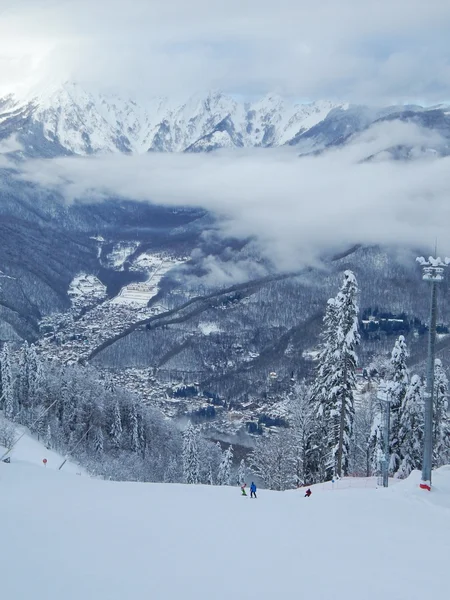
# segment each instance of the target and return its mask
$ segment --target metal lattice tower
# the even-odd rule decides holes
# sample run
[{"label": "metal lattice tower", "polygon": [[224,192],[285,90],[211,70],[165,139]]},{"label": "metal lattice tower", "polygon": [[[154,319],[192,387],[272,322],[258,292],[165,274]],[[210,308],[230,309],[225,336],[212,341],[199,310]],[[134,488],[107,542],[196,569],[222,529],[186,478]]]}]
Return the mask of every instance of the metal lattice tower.
[{"label": "metal lattice tower", "polygon": [[383,408],[382,419],[383,441],[383,454],[381,460],[381,478],[383,487],[388,487],[389,466],[390,458],[389,446],[390,442],[390,405],[391,397],[389,387],[384,381],[381,381],[378,388],[377,399],[381,401]]},{"label": "metal lattice tower", "polygon": [[434,258],[430,256],[427,261],[424,257],[419,257],[415,260],[423,267],[423,280],[431,283],[431,298],[428,346],[427,372],[425,402],[424,445],[422,471],[422,479],[420,487],[429,491],[431,490],[433,439],[433,421],[434,387],[435,349],[437,314],[437,284],[442,282],[444,278],[444,270],[450,263],[450,259],[446,257],[443,261],[440,257]]}]

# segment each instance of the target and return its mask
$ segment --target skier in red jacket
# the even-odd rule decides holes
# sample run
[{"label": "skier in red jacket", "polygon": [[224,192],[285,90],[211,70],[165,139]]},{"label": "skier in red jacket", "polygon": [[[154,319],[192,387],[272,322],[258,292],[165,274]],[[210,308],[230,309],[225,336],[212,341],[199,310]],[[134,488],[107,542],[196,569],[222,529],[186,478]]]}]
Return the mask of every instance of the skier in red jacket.
[{"label": "skier in red jacket", "polygon": [[305,493],[305,496],[303,497],[310,497],[312,493],[310,489],[311,488],[308,488]]}]

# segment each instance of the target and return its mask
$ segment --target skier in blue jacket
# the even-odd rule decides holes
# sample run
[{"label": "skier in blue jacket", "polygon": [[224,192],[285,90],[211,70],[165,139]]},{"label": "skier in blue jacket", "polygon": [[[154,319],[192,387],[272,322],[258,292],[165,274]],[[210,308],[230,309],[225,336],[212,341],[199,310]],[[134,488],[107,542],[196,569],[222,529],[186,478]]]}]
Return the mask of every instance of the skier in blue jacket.
[{"label": "skier in blue jacket", "polygon": [[251,491],[250,497],[253,498],[253,497],[256,498],[256,486],[254,482],[252,482],[250,488],[250,493]]}]

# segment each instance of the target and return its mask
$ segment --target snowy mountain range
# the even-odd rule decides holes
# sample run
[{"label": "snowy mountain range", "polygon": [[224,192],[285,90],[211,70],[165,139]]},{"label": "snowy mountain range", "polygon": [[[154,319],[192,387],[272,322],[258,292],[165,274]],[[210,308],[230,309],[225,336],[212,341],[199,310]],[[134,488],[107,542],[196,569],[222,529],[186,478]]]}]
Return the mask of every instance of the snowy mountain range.
[{"label": "snowy mountain range", "polygon": [[342,144],[353,135],[366,129],[376,122],[391,120],[412,121],[427,128],[439,131],[445,138],[450,139],[450,108],[443,106],[425,108],[418,106],[394,106],[379,108],[319,101],[308,104],[293,104],[272,93],[255,103],[240,102],[217,91],[203,96],[195,96],[178,106],[166,98],[152,98],[143,104],[113,95],[93,94],[74,82],[21,98],[9,96],[0,100],[0,140],[15,134],[24,147],[24,153],[28,156],[86,155],[100,153],[201,152],[224,148],[269,147],[296,145],[301,153],[318,152],[328,147]]}]

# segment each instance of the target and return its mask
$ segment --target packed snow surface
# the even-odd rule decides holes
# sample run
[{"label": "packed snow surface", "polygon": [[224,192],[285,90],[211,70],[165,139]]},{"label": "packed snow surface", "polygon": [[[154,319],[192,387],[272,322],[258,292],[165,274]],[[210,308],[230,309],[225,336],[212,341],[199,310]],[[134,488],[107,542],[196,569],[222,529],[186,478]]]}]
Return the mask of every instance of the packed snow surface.
[{"label": "packed snow surface", "polygon": [[417,600],[427,597],[437,600],[448,598],[448,578],[450,495],[450,466],[435,473],[433,491],[429,493],[418,490],[419,474],[388,489],[316,486],[310,499],[304,497],[303,490],[277,493],[259,490],[257,500],[241,496],[238,488],[165,484],[119,483],[94,479],[12,460],[11,464],[0,464],[0,514],[2,519],[0,553],[2,597],[12,600],[32,599],[37,600],[120,600],[145,597],[154,600],[223,600],[241,596],[254,600],[294,597],[323,600],[380,600]]},{"label": "packed snow surface", "polygon": [[[16,426],[14,439],[16,440],[14,447],[9,451],[0,444],[0,457],[9,458],[12,462],[11,464],[15,465],[19,463],[30,465],[36,465],[51,470],[59,470],[60,468],[67,472],[80,475],[85,474],[85,470],[54,451],[47,448],[30,434],[27,428],[20,426]],[[2,418],[1,423],[5,422]],[[47,461],[44,465],[44,459]]]}]

